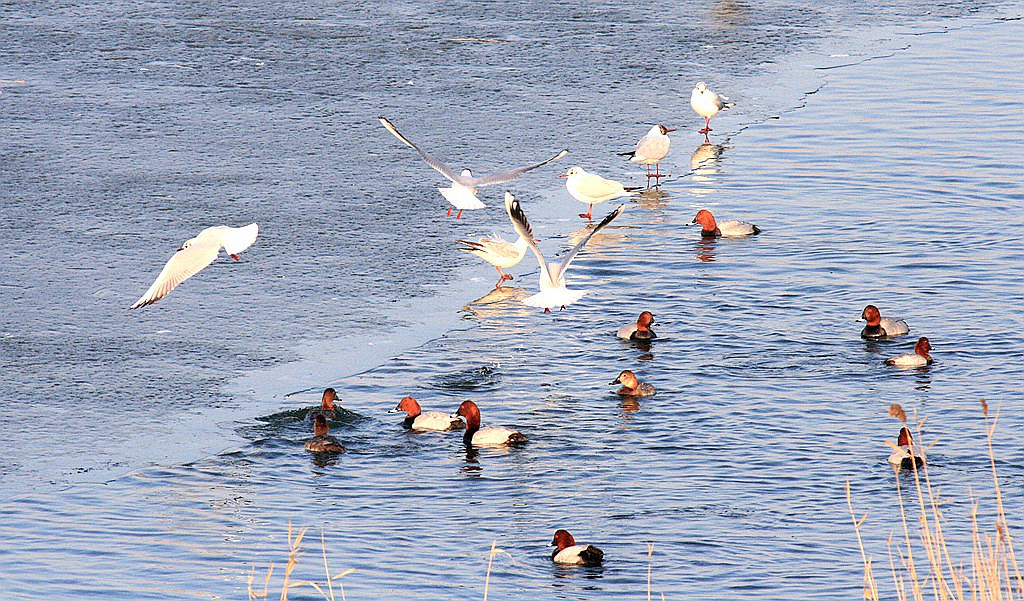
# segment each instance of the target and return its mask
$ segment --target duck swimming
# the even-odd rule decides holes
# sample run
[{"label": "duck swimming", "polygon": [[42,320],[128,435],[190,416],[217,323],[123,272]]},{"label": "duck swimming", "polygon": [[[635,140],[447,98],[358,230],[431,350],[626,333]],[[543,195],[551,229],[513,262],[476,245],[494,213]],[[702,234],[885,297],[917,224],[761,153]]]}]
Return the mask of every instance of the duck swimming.
[{"label": "duck swimming", "polygon": [[465,444],[469,446],[493,446],[512,445],[526,442],[526,437],[518,431],[504,427],[480,427],[480,410],[473,401],[463,401],[454,416],[461,416],[465,419],[467,428],[463,438]]},{"label": "duck swimming", "polygon": [[552,553],[552,559],[555,563],[566,565],[601,566],[604,554],[600,549],[591,545],[577,545],[572,535],[564,529],[560,529],[555,532],[551,545],[557,547]]},{"label": "duck swimming", "polygon": [[621,327],[617,333],[617,337],[627,340],[648,340],[658,337],[649,327],[657,325],[654,321],[654,317],[652,313],[648,311],[643,311],[639,316],[635,324],[628,324]]},{"label": "duck swimming", "polygon": [[313,421],[318,416],[322,416],[328,420],[337,420],[338,416],[338,412],[335,408],[334,403],[336,400],[339,404],[343,401],[338,396],[334,388],[326,388],[323,393],[320,408],[316,409],[310,410],[306,416]]},{"label": "duck swimming", "polygon": [[706,238],[715,237],[736,237],[754,235],[760,234],[762,230],[757,226],[748,222],[732,220],[717,222],[710,211],[702,209],[697,213],[695,217],[688,225],[700,224],[702,228],[701,235]]},{"label": "duck swimming", "polygon": [[413,398],[408,396],[403,398],[397,406],[387,413],[406,412],[407,416],[402,424],[404,429],[423,430],[446,431],[463,428],[465,424],[459,418],[454,418],[447,413],[435,411],[422,412],[419,403]]},{"label": "duck swimming", "polygon": [[341,443],[335,438],[329,435],[329,428],[326,418],[322,415],[317,415],[314,420],[314,437],[305,444],[305,449],[310,452],[321,453],[325,452],[332,453],[340,453],[346,451]]},{"label": "duck swimming", "polygon": [[615,393],[622,396],[636,397],[649,396],[656,394],[656,390],[651,384],[645,383],[640,383],[633,372],[629,370],[623,370],[615,380],[609,383],[609,385],[620,384],[623,386]]},{"label": "duck swimming", "polygon": [[880,312],[876,306],[872,305],[867,305],[863,311],[861,318],[867,322],[861,333],[862,338],[874,340],[899,336],[909,333],[909,326],[904,320],[896,318],[881,317]]},{"label": "duck swimming", "polygon": [[932,364],[933,360],[930,355],[931,346],[927,337],[920,337],[916,343],[914,349],[914,353],[902,354],[885,360],[885,364],[901,367],[922,367]]},{"label": "duck swimming", "polygon": [[888,459],[889,463],[898,468],[912,469],[916,466],[921,468],[924,464],[923,450],[918,446],[914,445],[912,436],[910,430],[905,426],[901,428],[898,438],[897,444]]}]

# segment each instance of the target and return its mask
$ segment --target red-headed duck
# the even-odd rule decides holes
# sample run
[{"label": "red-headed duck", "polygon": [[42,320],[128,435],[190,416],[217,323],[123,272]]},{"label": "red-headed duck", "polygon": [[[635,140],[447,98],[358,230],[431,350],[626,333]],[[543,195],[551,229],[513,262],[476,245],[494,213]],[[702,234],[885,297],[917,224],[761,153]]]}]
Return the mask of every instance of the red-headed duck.
[{"label": "red-headed duck", "polygon": [[454,416],[461,416],[465,419],[467,428],[463,438],[465,444],[472,446],[494,446],[518,444],[526,441],[526,437],[518,431],[504,427],[492,427],[480,428],[480,410],[473,401],[463,401]]},{"label": "red-headed duck", "polygon": [[705,118],[706,123],[704,128],[697,132],[707,135],[712,129],[710,126],[710,119],[722,110],[734,106],[734,103],[728,102],[728,98],[717,94],[710,90],[704,82],[698,82],[692,91],[690,100],[691,108],[701,116]]},{"label": "red-headed duck", "polygon": [[635,324],[628,324],[623,326],[618,330],[617,335],[619,338],[629,340],[648,340],[658,337],[650,328],[656,324],[652,313],[648,311],[644,311],[639,316]]},{"label": "red-headed duck", "polygon": [[920,337],[916,343],[914,349],[914,353],[906,354],[902,354],[885,360],[885,365],[892,365],[902,367],[922,367],[932,364],[933,361],[930,355],[931,346],[927,337]]},{"label": "red-headed duck", "polygon": [[403,398],[397,406],[387,413],[405,412],[407,416],[402,424],[405,429],[445,431],[464,428],[465,424],[459,418],[454,418],[447,413],[435,411],[423,412],[418,402],[413,398],[408,396]]},{"label": "red-headed duck", "polygon": [[909,332],[909,327],[907,323],[901,319],[895,318],[881,317],[880,312],[876,306],[872,305],[867,305],[863,311],[861,318],[867,322],[861,333],[861,337],[867,339],[877,339],[894,337],[904,335]]},{"label": "red-headed duck", "polygon": [[701,233],[703,237],[734,237],[754,235],[759,234],[762,230],[756,225],[743,221],[730,220],[717,222],[710,211],[703,209],[698,212],[693,220],[686,225],[693,225],[700,224],[702,229]]},{"label": "red-headed duck", "polygon": [[651,384],[639,382],[634,373],[629,370],[623,370],[615,380],[609,383],[609,385],[620,384],[623,386],[617,391],[617,395],[635,397],[650,396],[655,394],[656,390]]},{"label": "red-headed duck", "polygon": [[900,468],[913,469],[914,466],[921,467],[924,463],[924,456],[923,451],[919,446],[914,445],[913,438],[909,429],[905,426],[901,428],[898,438],[897,444],[893,447],[893,451],[888,458],[889,463]]},{"label": "red-headed duck", "polygon": [[339,404],[343,401],[337,394],[335,388],[326,388],[323,393],[320,408],[316,409],[310,410],[306,417],[312,420],[318,416],[322,416],[329,420],[337,420],[338,414],[333,402],[337,401]]},{"label": "red-headed duck", "polygon": [[604,553],[592,545],[578,545],[571,534],[562,528],[555,532],[551,545],[557,547],[552,553],[552,558],[555,563],[566,565],[601,566],[603,559]]},{"label": "red-headed duck", "polygon": [[314,420],[314,437],[305,444],[305,450],[318,453],[324,452],[337,453],[346,451],[339,441],[329,434],[329,428],[326,418],[322,415],[317,415]]}]

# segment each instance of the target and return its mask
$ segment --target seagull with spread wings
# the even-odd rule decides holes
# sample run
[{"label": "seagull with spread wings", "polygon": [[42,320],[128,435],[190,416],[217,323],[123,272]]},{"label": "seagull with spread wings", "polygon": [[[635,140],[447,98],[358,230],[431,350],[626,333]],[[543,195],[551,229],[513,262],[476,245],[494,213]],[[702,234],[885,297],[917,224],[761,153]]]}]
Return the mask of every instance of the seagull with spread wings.
[{"label": "seagull with spread wings", "polygon": [[205,229],[195,237],[185,242],[166,264],[151,287],[129,309],[134,309],[152,304],[160,300],[185,280],[199,272],[214,261],[222,248],[235,260],[239,260],[238,254],[245,250],[254,243],[258,234],[258,225],[254,223],[243,227],[214,226]]},{"label": "seagull with spread wings", "polygon": [[446,211],[449,217],[453,208],[459,209],[456,218],[460,217],[463,210],[481,209],[486,207],[476,196],[476,189],[479,187],[509,182],[518,178],[527,172],[548,164],[568,154],[565,148],[549,159],[533,165],[506,170],[478,177],[474,177],[469,169],[462,170],[461,174],[457,174],[451,167],[430,153],[417,146],[400,133],[387,118],[380,116],[379,120],[384,127],[397,138],[409,147],[417,151],[428,165],[440,173],[451,182],[450,188],[437,188],[452,206]]},{"label": "seagull with spread wings", "polygon": [[523,300],[524,304],[543,309],[546,313],[556,307],[564,308],[583,297],[588,292],[585,290],[570,290],[566,288],[565,273],[575,257],[593,236],[617,217],[625,210],[625,205],[620,205],[610,213],[558,261],[546,262],[535,241],[531,227],[519,203],[512,194],[505,192],[505,207],[516,231],[525,239],[538,261],[540,268],[540,292]]}]

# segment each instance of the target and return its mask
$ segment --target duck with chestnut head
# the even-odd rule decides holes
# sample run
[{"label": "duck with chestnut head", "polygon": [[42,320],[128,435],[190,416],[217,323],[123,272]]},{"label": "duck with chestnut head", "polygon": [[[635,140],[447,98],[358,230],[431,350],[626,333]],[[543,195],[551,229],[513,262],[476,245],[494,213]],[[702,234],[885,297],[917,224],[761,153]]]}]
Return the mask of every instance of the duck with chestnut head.
[{"label": "duck with chestnut head", "polygon": [[521,433],[511,428],[496,426],[481,428],[481,421],[479,407],[472,401],[464,401],[460,406],[453,417],[460,416],[464,418],[466,423],[466,431],[463,438],[465,444],[472,447],[485,446],[502,446],[519,444],[526,441],[526,437]]},{"label": "duck with chestnut head", "polygon": [[405,429],[418,430],[449,431],[466,427],[460,418],[453,417],[446,413],[437,411],[423,412],[418,402],[412,397],[407,396],[403,398],[397,406],[387,413],[394,413],[405,412],[407,416],[402,424]]},{"label": "duck with chestnut head", "polygon": [[867,305],[862,312],[861,320],[868,322],[861,332],[861,337],[866,339],[873,340],[882,339],[900,336],[907,334],[910,330],[908,324],[902,319],[886,317],[882,317],[878,308],[873,305]]},{"label": "duck with chestnut head", "polygon": [[576,543],[572,535],[564,529],[560,529],[555,532],[551,545],[557,547],[552,553],[552,560],[557,564],[567,565],[598,566],[602,565],[604,553],[592,545],[581,545]]}]

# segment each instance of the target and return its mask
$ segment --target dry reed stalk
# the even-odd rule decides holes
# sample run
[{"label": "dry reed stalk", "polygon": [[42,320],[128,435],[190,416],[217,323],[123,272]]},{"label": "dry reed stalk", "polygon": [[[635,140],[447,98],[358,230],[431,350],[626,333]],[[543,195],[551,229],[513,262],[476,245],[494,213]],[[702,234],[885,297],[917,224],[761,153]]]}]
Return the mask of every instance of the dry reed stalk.
[{"label": "dry reed stalk", "polygon": [[852,506],[850,487],[849,481],[846,481],[845,488],[847,501],[854,527],[863,561],[865,566],[864,585],[864,598],[870,601],[879,601],[877,586],[871,570],[871,566],[872,560],[867,557],[863,544],[860,532],[860,527],[867,518],[867,513],[858,521],[855,515]]},{"label": "dry reed stalk", "polygon": [[[298,560],[301,552],[301,543],[307,530],[305,527],[293,536],[293,524],[289,523],[288,535],[289,549],[289,558],[285,568],[284,580],[281,586],[280,601],[287,601],[289,589],[305,586],[309,586],[315,589],[323,596],[326,601],[336,601],[333,589],[333,582],[355,571],[351,568],[331,576],[327,558],[325,536],[323,529],[321,531],[321,547],[326,577],[326,591],[319,583],[312,581],[305,581],[291,582],[291,576],[298,564]],[[257,599],[266,599],[269,595],[269,584],[274,568],[272,564],[268,569],[264,584],[264,591],[260,593],[253,590],[254,568],[251,572],[248,581],[248,591],[250,601]],[[343,583],[339,582],[339,589],[342,597],[342,601],[346,601]]]}]

